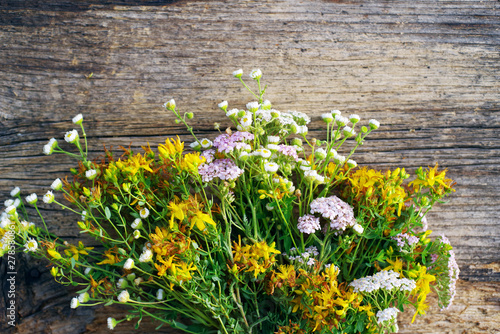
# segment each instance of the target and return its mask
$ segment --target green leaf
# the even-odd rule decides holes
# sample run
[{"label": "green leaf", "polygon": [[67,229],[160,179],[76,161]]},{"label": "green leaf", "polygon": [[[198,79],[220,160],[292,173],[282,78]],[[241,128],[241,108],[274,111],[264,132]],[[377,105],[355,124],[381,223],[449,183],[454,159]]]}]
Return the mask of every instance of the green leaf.
[{"label": "green leaf", "polygon": [[76,262],[75,258],[72,257],[71,260],[71,265],[72,269],[74,269]]}]

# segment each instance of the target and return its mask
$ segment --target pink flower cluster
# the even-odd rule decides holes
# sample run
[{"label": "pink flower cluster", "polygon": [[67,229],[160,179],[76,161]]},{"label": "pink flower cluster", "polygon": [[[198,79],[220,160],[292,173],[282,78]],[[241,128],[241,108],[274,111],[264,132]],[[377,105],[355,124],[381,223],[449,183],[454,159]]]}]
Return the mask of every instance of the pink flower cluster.
[{"label": "pink flower cluster", "polygon": [[311,210],[310,211],[311,214],[318,213],[324,218],[330,220],[330,226],[332,230],[343,231],[348,227],[353,227],[356,223],[356,219],[355,219],[353,210],[351,206],[336,196],[318,198],[312,201],[310,205]]},{"label": "pink flower cluster", "polygon": [[243,141],[248,140],[253,140],[255,136],[251,133],[243,131],[238,131],[230,135],[228,134],[222,134],[215,138],[213,144],[214,147],[217,148],[218,152],[225,153],[230,153],[236,150],[246,148],[248,144]]},{"label": "pink flower cluster", "polygon": [[[448,304],[444,308],[445,310],[449,308],[453,301],[456,294],[456,283],[459,277],[460,270],[456,261],[454,252],[451,248],[449,251],[448,266],[448,276],[449,280],[448,293],[449,297]],[[450,244],[448,239],[443,235],[441,237],[441,241],[446,244]]]},{"label": "pink flower cluster", "polygon": [[279,144],[278,152],[282,153],[283,155],[288,156],[292,158],[297,162],[299,161],[299,157],[298,157],[296,149],[292,146],[281,144],[280,146]]},{"label": "pink flower cluster", "polygon": [[243,170],[238,167],[232,160],[228,159],[219,159],[209,163],[205,163],[198,167],[198,171],[201,177],[203,182],[209,182],[216,178],[229,181],[233,180],[237,178],[242,174],[243,174]]},{"label": "pink flower cluster", "polygon": [[306,215],[299,218],[298,217],[298,222],[297,226],[298,230],[302,233],[309,234],[315,233],[315,231],[320,230],[320,222],[319,218],[309,214]]},{"label": "pink flower cluster", "polygon": [[414,244],[418,243],[419,239],[418,237],[405,233],[401,233],[391,238],[396,241],[400,252],[403,250],[406,245],[408,245],[412,248]]}]

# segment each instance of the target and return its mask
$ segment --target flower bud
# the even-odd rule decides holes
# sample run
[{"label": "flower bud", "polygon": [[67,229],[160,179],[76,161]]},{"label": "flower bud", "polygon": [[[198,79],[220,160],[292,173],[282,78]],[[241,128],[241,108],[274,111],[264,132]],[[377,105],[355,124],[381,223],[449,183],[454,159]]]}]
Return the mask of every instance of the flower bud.
[{"label": "flower bud", "polygon": [[228,102],[226,101],[222,101],[222,102],[218,104],[218,107],[222,110],[226,112],[228,106]]},{"label": "flower bud", "polygon": [[55,199],[55,197],[53,193],[51,192],[53,191],[47,191],[47,192],[43,197],[43,202],[47,204],[51,204]]},{"label": "flower bud", "polygon": [[72,120],[72,122],[76,125],[81,125],[83,121],[83,117],[82,114],[79,114],[75,116]]},{"label": "flower bud", "polygon": [[321,115],[323,121],[328,124],[332,122],[334,118],[332,114],[330,113],[325,113]]},{"label": "flower bud", "polygon": [[187,112],[186,115],[187,120],[188,119],[192,119],[194,116],[193,112]]},{"label": "flower bud", "polygon": [[265,100],[261,105],[261,108],[264,110],[271,110],[272,106],[271,102],[269,100]]},{"label": "flower bud", "polygon": [[371,129],[375,130],[379,128],[380,126],[380,125],[379,121],[375,120],[376,119],[372,119],[370,120],[369,121],[369,125]]},{"label": "flower bud", "polygon": [[34,205],[37,203],[37,197],[36,193],[32,193],[32,194],[26,197],[26,200],[29,204]]},{"label": "flower bud", "polygon": [[314,154],[316,159],[321,160],[325,159],[327,155],[325,150],[323,148],[320,148],[316,149],[316,150]]},{"label": "flower bud", "polygon": [[174,99],[172,99],[170,100],[163,105],[163,107],[169,110],[174,111],[176,107],[176,104]]},{"label": "flower bud", "polygon": [[243,70],[241,69],[239,69],[235,71],[232,74],[233,76],[237,78],[241,78],[243,73]]}]

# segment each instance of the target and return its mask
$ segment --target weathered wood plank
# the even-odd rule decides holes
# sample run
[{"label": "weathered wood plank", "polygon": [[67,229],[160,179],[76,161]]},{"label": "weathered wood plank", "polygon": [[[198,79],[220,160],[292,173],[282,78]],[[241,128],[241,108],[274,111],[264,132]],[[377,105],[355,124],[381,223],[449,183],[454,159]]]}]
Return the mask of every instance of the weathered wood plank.
[{"label": "weathered wood plank", "polygon": [[[211,125],[222,116],[215,105],[224,98],[233,106],[242,106],[251,99],[230,75],[234,69],[260,67],[269,86],[268,97],[280,110],[296,109],[312,115],[311,134],[322,139],[320,113],[334,108],[359,113],[363,119],[378,118],[383,125],[358,152],[356,159],[360,165],[370,165],[381,169],[405,166],[411,173],[419,166],[439,164],[449,169],[449,175],[457,181],[457,193],[428,215],[435,233],[445,233],[455,247],[463,278],[471,281],[460,283],[456,306],[450,312],[434,314],[406,329],[404,333],[493,333],[498,319],[493,317],[498,308],[500,232],[498,226],[500,158],[499,76],[500,4],[496,1],[309,1],[165,1],[88,1],[11,1],[0,1],[0,192],[3,201],[13,185],[19,185],[25,191],[43,193],[55,178],[65,174],[73,164],[69,159],[42,156],[41,148],[50,137],[60,138],[71,127],[70,118],[77,113],[84,113],[93,157],[100,155],[102,144],[138,148],[148,142],[154,145],[177,133],[184,141],[190,138],[159,105],[173,96],[182,109],[196,112],[197,131],[213,138],[216,134]],[[43,264],[22,263],[41,272],[38,278],[22,278],[19,332],[65,333],[73,326],[72,332],[102,333],[106,317],[116,311],[69,310],[70,291],[53,283]],[[76,216],[44,208],[44,212],[54,215],[50,227],[65,238],[79,237],[74,227]],[[120,325],[120,331],[127,332],[131,324]]]}]

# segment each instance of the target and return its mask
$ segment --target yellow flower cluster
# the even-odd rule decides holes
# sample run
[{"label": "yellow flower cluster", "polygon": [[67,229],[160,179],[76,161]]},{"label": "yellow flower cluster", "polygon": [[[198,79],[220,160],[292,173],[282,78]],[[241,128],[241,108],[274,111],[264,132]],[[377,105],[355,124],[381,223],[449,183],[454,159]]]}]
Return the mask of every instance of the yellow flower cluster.
[{"label": "yellow flower cluster", "polygon": [[415,320],[417,314],[425,314],[425,310],[428,308],[428,304],[425,303],[427,295],[431,292],[430,283],[435,281],[436,277],[426,272],[427,268],[419,264],[415,269],[409,271],[408,276],[416,281],[416,288],[412,291],[412,295],[416,296],[417,305],[417,309],[412,319],[412,324]]},{"label": "yellow flower cluster", "polygon": [[382,206],[381,214],[385,216],[390,221],[395,219],[394,212],[399,216],[406,200],[408,199],[408,194],[402,186],[403,181],[407,176],[404,169],[397,169],[393,171],[387,171],[384,175],[379,171],[364,167],[355,171],[348,178],[351,185],[348,189],[354,197],[355,201],[360,201],[364,200],[372,206]]},{"label": "yellow flower cluster", "polygon": [[306,278],[294,292],[297,296],[291,302],[293,306],[292,312],[296,312],[300,311],[304,318],[308,320],[314,332],[321,332],[326,328],[331,329],[336,328],[338,323],[345,315],[349,308],[356,309],[359,307],[362,297],[355,293],[344,284],[339,285],[337,280],[338,270],[333,265],[320,275],[310,274],[300,269],[301,275]]},{"label": "yellow flower cluster", "polygon": [[410,183],[410,186],[413,186],[414,191],[419,192],[422,188],[426,188],[430,191],[440,196],[444,194],[455,190],[452,188],[453,184],[453,180],[446,178],[446,169],[442,171],[438,172],[437,169],[438,165],[437,164],[432,168],[428,168],[427,170],[423,170],[421,166],[416,172],[418,178]]},{"label": "yellow flower cluster", "polygon": [[239,235],[238,242],[233,241],[233,259],[238,270],[239,271],[243,269],[247,272],[253,272],[255,279],[259,274],[264,273],[276,262],[275,254],[280,254],[280,251],[276,250],[274,242],[269,245],[264,241],[258,242],[251,245],[241,245],[241,238]]}]

